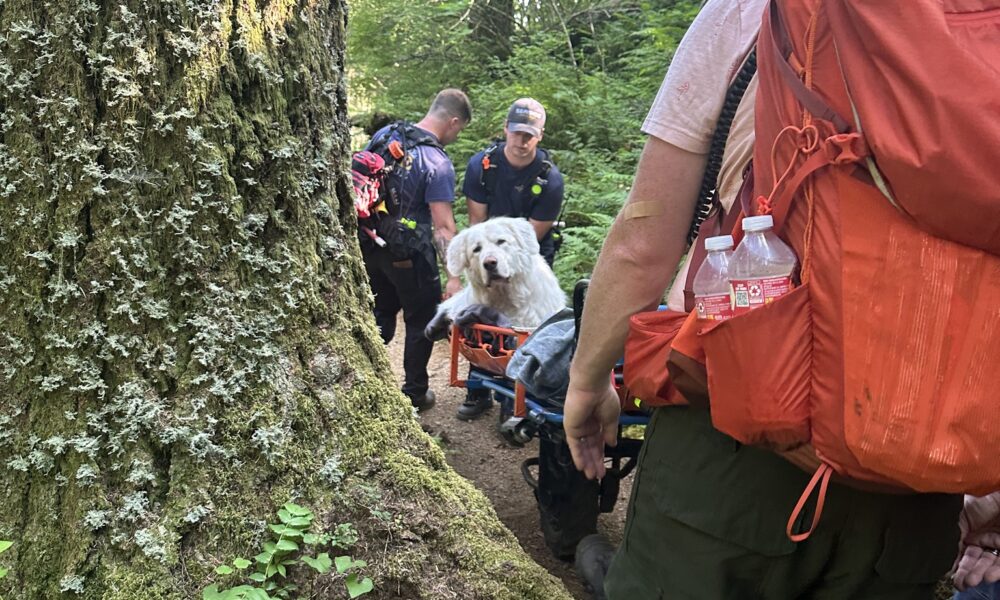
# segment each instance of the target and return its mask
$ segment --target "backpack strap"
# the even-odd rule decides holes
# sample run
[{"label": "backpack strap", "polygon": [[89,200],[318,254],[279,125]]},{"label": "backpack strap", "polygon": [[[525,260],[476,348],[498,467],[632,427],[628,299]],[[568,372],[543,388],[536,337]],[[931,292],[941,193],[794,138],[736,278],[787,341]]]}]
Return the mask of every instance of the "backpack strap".
[{"label": "backpack strap", "polygon": [[480,185],[484,190],[486,203],[489,204],[495,193],[497,183],[498,169],[497,158],[498,160],[498,152],[502,152],[504,142],[496,138],[483,152],[483,157],[481,162]]},{"label": "backpack strap", "polygon": [[403,122],[402,132],[404,140],[409,143],[408,150],[421,145],[428,145],[443,151],[445,150],[436,137],[408,122]]},{"label": "backpack strap", "polygon": [[[547,149],[538,148],[537,151],[541,157],[541,165],[538,172],[535,176],[531,191],[533,196],[540,196],[547,187],[549,174],[555,165],[551,159],[551,154]],[[537,194],[535,188],[536,184],[538,187]]]},{"label": "backpack strap", "polygon": [[[408,150],[420,145],[428,145],[444,151],[443,147],[433,135],[419,128],[408,121],[400,120],[392,123],[378,136],[372,139],[367,146],[367,150],[381,154],[386,150],[393,140],[397,141],[401,144],[404,144],[403,149]],[[398,161],[403,157],[392,152],[392,158]]]},{"label": "backpack strap", "polygon": [[387,211],[395,217],[404,214],[403,199],[401,190],[396,188],[401,185],[403,173],[409,169],[409,165],[405,158],[411,150],[419,146],[431,146],[444,152],[444,148],[434,136],[407,121],[400,120],[393,123],[379,135],[371,140],[366,149],[379,155],[385,160],[385,169],[386,175],[383,187],[387,196],[393,201],[385,203]]},{"label": "backpack strap", "polygon": [[[834,472],[831,466],[823,462],[818,468],[795,506],[786,525],[786,535],[792,541],[797,543],[806,540],[816,528],[822,514],[825,503],[829,481]],[[803,511],[806,504],[818,484],[819,486],[812,522],[808,530],[798,533],[794,533],[796,523]]]},{"label": "backpack strap", "polygon": [[792,42],[776,1],[771,0],[767,9],[768,13],[766,17],[769,21],[772,33],[772,42],[771,47],[763,50],[772,52],[779,74],[805,109],[813,115],[831,122],[840,133],[851,131],[851,127],[847,120],[842,117],[815,91],[807,87],[789,61],[789,57],[793,54]]},{"label": "backpack strap", "polygon": [[[485,191],[487,205],[495,194],[497,185],[498,167],[498,152],[502,152],[505,144],[502,140],[496,140],[485,149],[481,163],[480,185]],[[551,154],[548,150],[537,148],[537,152],[541,159],[541,164],[537,172],[532,176],[528,178],[532,183],[529,191],[533,198],[541,195],[547,187],[549,175],[554,165],[551,159]],[[526,211],[521,214],[515,215],[524,218],[528,218],[530,211],[530,202]]]}]

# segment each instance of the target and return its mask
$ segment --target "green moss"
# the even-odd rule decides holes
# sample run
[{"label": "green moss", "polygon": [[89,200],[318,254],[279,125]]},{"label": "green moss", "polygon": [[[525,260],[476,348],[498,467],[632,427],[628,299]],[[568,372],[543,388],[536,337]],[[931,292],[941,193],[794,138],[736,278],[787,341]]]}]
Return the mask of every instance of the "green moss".
[{"label": "green moss", "polygon": [[141,561],[139,564],[125,564],[117,563],[101,567],[97,573],[101,582],[100,586],[85,587],[86,593],[82,596],[82,600],[135,600],[141,598],[145,600],[190,600],[194,596],[177,587],[171,574],[155,564]]},{"label": "green moss", "polygon": [[[329,525],[353,521],[362,537],[351,553],[368,560],[375,585],[398,586],[426,599],[447,588],[464,598],[567,598],[559,584],[525,556],[483,496],[448,468],[443,454],[422,431],[395,385],[370,313],[371,296],[354,232],[353,202],[344,164],[349,153],[343,74],[344,3],[128,1],[109,4],[2,0],[0,9],[0,93],[0,307],[0,536],[16,544],[2,559],[12,569],[0,592],[8,600],[66,597],[161,600],[198,597],[220,562],[254,553],[276,508],[291,499],[309,506]],[[301,582],[306,590],[328,590],[340,582],[322,578]]]}]

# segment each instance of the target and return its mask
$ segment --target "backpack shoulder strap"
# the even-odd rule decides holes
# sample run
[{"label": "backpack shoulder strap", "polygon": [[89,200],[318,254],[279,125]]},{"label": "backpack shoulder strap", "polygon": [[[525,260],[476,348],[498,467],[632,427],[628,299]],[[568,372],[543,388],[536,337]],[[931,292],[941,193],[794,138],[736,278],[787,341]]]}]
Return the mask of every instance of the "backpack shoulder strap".
[{"label": "backpack shoulder strap", "polygon": [[549,174],[554,165],[551,156],[551,152],[545,149],[539,148],[537,150],[541,158],[541,165],[538,173],[535,177],[542,180],[543,185],[547,183]]},{"label": "backpack shoulder strap", "polygon": [[431,134],[410,123],[403,123],[403,137],[410,144],[410,148],[423,145],[431,146],[444,152],[444,149],[437,138]]},{"label": "backpack shoulder strap", "polygon": [[[547,149],[538,148],[537,151],[541,160],[540,166],[536,174],[531,178],[532,184],[531,194],[533,198],[536,198],[544,192],[548,185],[548,179],[554,164],[551,158],[551,154]],[[566,206],[561,206],[559,218],[561,221],[562,212]],[[528,214],[523,215],[523,218],[529,218]]]},{"label": "backpack shoulder strap", "polygon": [[499,155],[503,152],[504,142],[500,140],[494,140],[483,152],[483,157],[481,161],[480,186],[484,189],[487,203],[491,200],[492,196],[495,194],[497,173],[498,167],[497,163]]},{"label": "backpack shoulder strap", "polygon": [[[538,174],[535,179],[543,188],[547,186],[550,172],[555,165],[553,160],[551,151],[539,148],[538,149],[542,156],[542,164]],[[561,224],[566,208],[566,203],[564,197],[556,222]]]},{"label": "backpack shoulder strap", "polygon": [[[387,127],[382,133],[371,140],[366,149],[381,155],[387,160],[400,161],[406,152],[417,146],[425,145],[434,147],[444,151],[443,147],[437,139],[431,134],[406,121],[396,121]],[[392,149],[393,141],[398,144],[397,149]]]}]

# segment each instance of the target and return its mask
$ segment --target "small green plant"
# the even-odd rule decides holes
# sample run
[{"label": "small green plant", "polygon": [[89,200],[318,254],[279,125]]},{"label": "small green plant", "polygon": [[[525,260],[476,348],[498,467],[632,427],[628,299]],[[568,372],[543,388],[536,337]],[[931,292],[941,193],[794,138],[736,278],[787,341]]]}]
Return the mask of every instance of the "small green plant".
[{"label": "small green plant", "polygon": [[256,570],[247,576],[251,583],[220,590],[216,583],[203,590],[203,600],[288,600],[298,590],[296,585],[282,582],[287,578],[289,570],[298,565],[306,565],[321,574],[327,573],[333,568],[345,576],[346,587],[351,599],[356,598],[373,590],[373,581],[369,578],[360,576],[359,571],[366,566],[365,561],[355,560],[350,556],[339,556],[332,560],[327,552],[313,555],[313,550],[328,545],[344,548],[348,547],[357,540],[353,527],[348,524],[340,524],[333,535],[310,532],[315,517],[310,510],[292,503],[287,503],[277,512],[280,522],[267,525],[273,538],[263,544],[263,551],[256,555],[252,561],[242,558],[234,558],[231,566],[224,564],[216,568],[216,573],[225,576],[244,571],[256,564]]},{"label": "small green plant", "polygon": [[[0,540],[0,553],[2,553],[9,549],[13,544],[13,542],[9,541]],[[0,580],[4,579],[8,573],[8,569],[0,567]],[[2,600],[1,596],[0,600]]]},{"label": "small green plant", "polygon": [[[9,541],[0,540],[0,553],[2,553],[9,549],[13,544],[13,542]],[[0,580],[4,579],[8,573],[8,569],[0,567]]]}]

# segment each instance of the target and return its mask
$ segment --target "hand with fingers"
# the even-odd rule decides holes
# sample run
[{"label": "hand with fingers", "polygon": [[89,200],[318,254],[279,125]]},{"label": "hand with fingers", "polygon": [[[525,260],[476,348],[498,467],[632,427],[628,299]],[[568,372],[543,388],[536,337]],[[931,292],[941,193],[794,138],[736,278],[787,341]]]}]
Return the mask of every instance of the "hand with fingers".
[{"label": "hand with fingers", "polygon": [[953,581],[960,591],[986,583],[1000,582],[1000,491],[983,497],[966,496],[965,503],[959,522],[961,533],[958,556],[955,563]]},{"label": "hand with fingers", "polygon": [[590,389],[576,383],[571,379],[567,393],[564,409],[564,428],[569,446],[576,468],[585,474],[588,479],[601,479],[605,473],[604,451],[606,446],[617,446],[618,423],[620,412],[620,399],[609,382],[599,389]]}]

